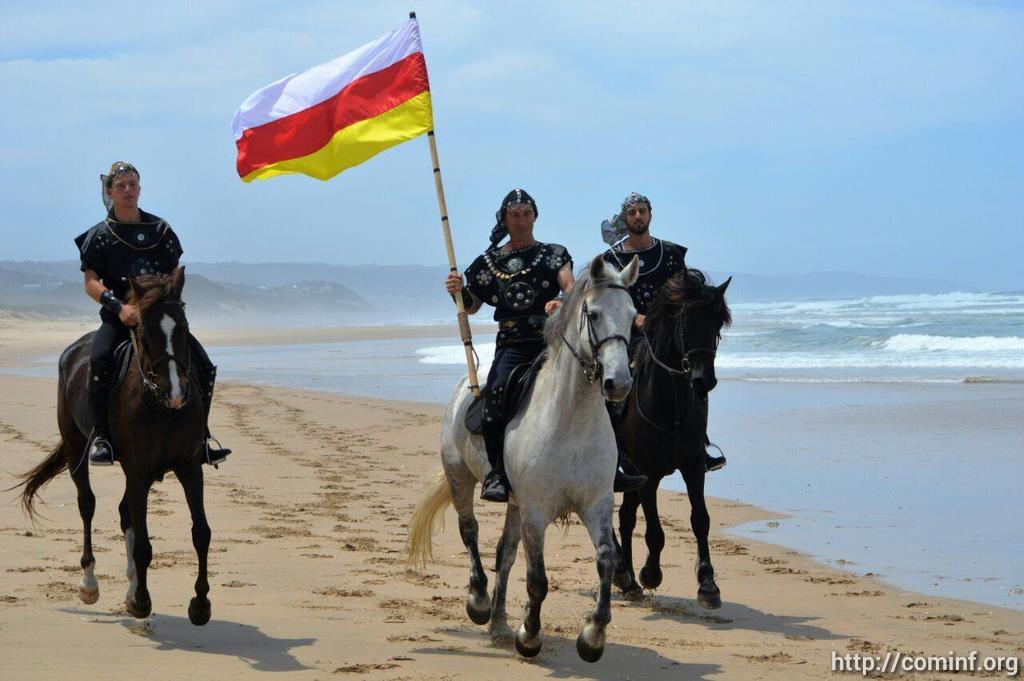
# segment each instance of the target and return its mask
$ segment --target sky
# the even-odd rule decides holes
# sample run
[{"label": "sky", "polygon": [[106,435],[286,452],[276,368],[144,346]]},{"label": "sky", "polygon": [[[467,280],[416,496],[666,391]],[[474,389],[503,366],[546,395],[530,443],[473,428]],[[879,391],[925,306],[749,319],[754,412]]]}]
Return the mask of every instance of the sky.
[{"label": "sky", "polygon": [[294,175],[245,184],[236,176],[232,117],[248,94],[284,76],[326,62],[395,29],[416,10],[430,76],[441,168],[460,267],[484,250],[500,199],[512,188],[525,187],[538,201],[537,239],[566,244],[579,264],[603,249],[598,228],[630,190],[648,194],[653,204],[652,233],[689,247],[688,264],[717,272],[772,274],[847,271],[886,276],[945,279],[984,290],[1024,290],[1024,2],[974,1],[596,2],[236,2],[30,3],[0,0],[0,259],[60,260],[77,258],[73,237],[103,217],[98,176],[115,160],[129,160],[141,170],[142,208],[167,218],[183,241],[186,261],[301,262],[440,265],[446,262],[426,137],[415,138],[325,182]]}]

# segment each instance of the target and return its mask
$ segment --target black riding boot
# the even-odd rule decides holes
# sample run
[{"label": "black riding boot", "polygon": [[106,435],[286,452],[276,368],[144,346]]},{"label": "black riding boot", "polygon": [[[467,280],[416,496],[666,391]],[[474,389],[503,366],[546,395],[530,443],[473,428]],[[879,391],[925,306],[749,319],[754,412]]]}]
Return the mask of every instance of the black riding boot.
[{"label": "black riding boot", "polygon": [[89,465],[113,465],[114,461],[113,452],[109,439],[107,424],[107,411],[109,399],[110,373],[109,361],[95,360],[90,362],[87,393],[89,408],[93,423],[92,444],[89,454]]},{"label": "black riding boot", "polygon": [[[617,454],[617,461],[613,487],[615,493],[629,492],[641,488],[648,480],[647,475],[632,475],[624,472],[624,465],[636,470],[623,451],[616,438]],[[616,427],[625,403],[615,403],[606,401],[606,407],[614,429]]]},{"label": "black riding boot", "polygon": [[496,502],[507,502],[509,498],[510,486],[505,472],[503,457],[505,430],[505,424],[485,421],[482,431],[488,458],[491,468],[490,472],[485,476],[482,486],[481,499]]},{"label": "black riding boot", "polygon": [[[204,446],[205,448],[206,462],[215,466],[225,461],[227,456],[233,451],[229,448],[223,447],[217,438],[213,437],[209,429],[208,421],[212,405],[213,394],[216,377],[216,366],[211,365],[204,368],[204,377],[205,383],[202,387],[202,393],[206,419]],[[212,446],[213,441],[217,446]]]}]

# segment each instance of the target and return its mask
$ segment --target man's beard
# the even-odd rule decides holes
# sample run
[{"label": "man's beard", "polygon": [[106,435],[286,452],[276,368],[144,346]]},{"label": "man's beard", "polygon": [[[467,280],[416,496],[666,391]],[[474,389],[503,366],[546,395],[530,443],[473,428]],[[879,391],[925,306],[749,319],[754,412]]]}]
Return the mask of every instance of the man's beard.
[{"label": "man's beard", "polygon": [[627,223],[628,231],[632,234],[639,236],[646,234],[649,230],[649,223],[641,222],[634,226]]}]

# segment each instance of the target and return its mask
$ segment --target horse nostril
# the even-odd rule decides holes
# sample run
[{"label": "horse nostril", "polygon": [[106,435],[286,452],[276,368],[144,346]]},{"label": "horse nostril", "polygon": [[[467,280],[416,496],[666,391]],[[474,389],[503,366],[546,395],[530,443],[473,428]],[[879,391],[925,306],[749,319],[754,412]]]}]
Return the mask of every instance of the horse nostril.
[{"label": "horse nostril", "polygon": [[611,394],[615,389],[615,382],[609,378],[604,380],[603,387],[605,394]]},{"label": "horse nostril", "polygon": [[692,385],[695,391],[701,393],[706,392],[705,387],[705,381],[703,377],[699,376],[694,376],[692,379]]}]

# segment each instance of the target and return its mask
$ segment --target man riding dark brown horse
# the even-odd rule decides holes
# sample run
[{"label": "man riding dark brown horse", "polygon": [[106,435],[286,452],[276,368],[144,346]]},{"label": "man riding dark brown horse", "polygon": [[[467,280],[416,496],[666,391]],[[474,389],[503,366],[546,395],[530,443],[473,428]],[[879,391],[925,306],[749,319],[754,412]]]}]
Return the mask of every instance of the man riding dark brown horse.
[{"label": "man riding dark brown horse", "polygon": [[[165,220],[141,210],[138,205],[141,188],[139,171],[128,162],[115,162],[107,175],[101,176],[104,205],[109,209],[107,217],[74,239],[79,249],[86,293],[101,305],[101,325],[93,338],[90,348],[90,374],[88,394],[92,426],[92,445],[88,461],[93,465],[113,465],[115,455],[108,432],[107,417],[110,384],[114,370],[112,359],[115,348],[129,338],[129,330],[139,322],[137,306],[125,302],[130,278],[150,274],[168,274],[177,267],[182,250],[178,237]],[[190,352],[200,374],[203,401],[208,419],[217,370],[198,341],[189,333]],[[215,465],[223,462],[230,452],[211,436],[207,427],[205,438],[207,462]]]}]

